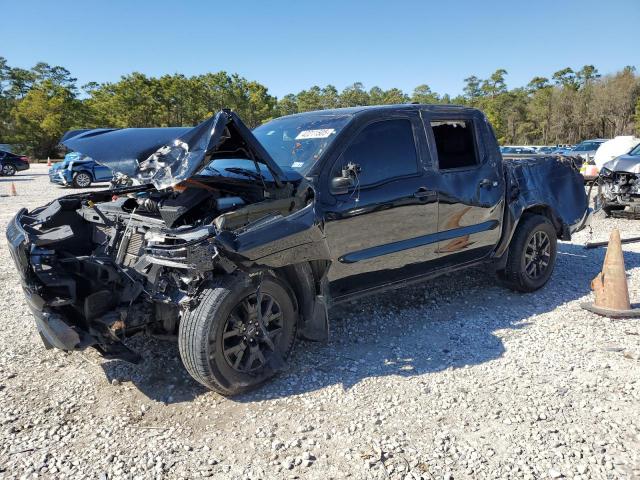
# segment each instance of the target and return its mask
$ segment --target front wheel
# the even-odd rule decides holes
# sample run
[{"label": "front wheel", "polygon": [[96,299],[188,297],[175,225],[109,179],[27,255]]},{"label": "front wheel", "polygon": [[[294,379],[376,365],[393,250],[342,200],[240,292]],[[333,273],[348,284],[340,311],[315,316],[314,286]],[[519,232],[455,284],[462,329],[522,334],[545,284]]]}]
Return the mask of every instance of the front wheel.
[{"label": "front wheel", "polygon": [[5,176],[11,176],[15,175],[16,171],[16,169],[14,165],[10,164],[6,164],[2,166],[2,175]]},{"label": "front wheel", "polygon": [[241,276],[227,276],[203,289],[197,307],[186,312],[179,325],[179,349],[184,366],[193,378],[205,386],[224,395],[234,395],[253,389],[277,373],[278,368],[291,353],[296,334],[297,316],[291,297],[279,279],[269,276],[264,278],[261,286],[259,303],[256,293],[256,289],[248,277]]},{"label": "front wheel", "polygon": [[74,175],[72,183],[74,188],[86,188],[90,186],[92,182],[92,179],[90,174],[86,172],[79,172]]},{"label": "front wheel", "polygon": [[554,227],[546,216],[539,215],[528,215],[523,217],[513,237],[509,249],[507,263],[505,269],[499,273],[499,277],[508,288],[523,292],[533,292],[546,284],[552,274],[555,264],[557,249],[557,235]]}]

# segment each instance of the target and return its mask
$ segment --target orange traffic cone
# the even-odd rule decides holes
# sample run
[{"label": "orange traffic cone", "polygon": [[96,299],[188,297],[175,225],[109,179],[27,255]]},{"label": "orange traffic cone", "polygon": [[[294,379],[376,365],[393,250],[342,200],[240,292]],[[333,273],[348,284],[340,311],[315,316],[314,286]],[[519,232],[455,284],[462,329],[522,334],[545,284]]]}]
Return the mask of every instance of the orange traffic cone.
[{"label": "orange traffic cone", "polygon": [[47,166],[50,167],[52,166],[52,161],[51,163],[50,157],[48,157],[47,162]]},{"label": "orange traffic cone", "polygon": [[10,196],[17,196],[17,192],[16,189],[15,184],[16,183],[12,182],[10,188]]},{"label": "orange traffic cone", "polygon": [[592,281],[591,287],[594,292],[595,298],[594,303],[585,303],[580,306],[585,309],[603,316],[614,318],[635,317],[640,316],[640,309],[631,307],[629,296],[619,229],[614,228],[611,233],[602,270]]}]

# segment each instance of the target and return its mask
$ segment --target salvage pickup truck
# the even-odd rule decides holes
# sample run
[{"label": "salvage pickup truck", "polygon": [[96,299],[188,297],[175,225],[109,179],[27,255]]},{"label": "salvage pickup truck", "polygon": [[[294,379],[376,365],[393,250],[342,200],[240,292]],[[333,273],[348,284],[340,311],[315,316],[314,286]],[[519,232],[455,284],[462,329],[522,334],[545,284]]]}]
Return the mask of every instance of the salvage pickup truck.
[{"label": "salvage pickup truck", "polygon": [[567,240],[587,223],[590,214],[582,180],[572,165],[550,157],[503,160],[490,124],[479,110],[455,106],[397,105],[352,108],[303,113],[275,119],[251,131],[234,112],[224,110],[194,128],[106,129],[68,132],[62,142],[68,147],[135,181],[136,186],[68,195],[32,211],[21,209],[6,228],[10,249],[44,345],[70,351],[93,347],[107,357],[136,361],[141,358],[122,341],[135,333],[175,335],[186,370],[202,385],[230,396],[259,385],[284,367],[297,337],[324,341],[329,333],[328,307],[348,299],[406,285],[459,269],[482,265],[491,266],[507,287],[528,293],[545,286],[555,266],[557,238]]}]

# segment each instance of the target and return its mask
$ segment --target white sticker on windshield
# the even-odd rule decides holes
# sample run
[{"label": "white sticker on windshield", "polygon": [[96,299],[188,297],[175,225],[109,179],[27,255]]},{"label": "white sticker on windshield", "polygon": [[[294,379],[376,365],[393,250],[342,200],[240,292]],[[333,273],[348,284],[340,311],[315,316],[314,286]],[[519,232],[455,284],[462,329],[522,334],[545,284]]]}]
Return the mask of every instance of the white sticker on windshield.
[{"label": "white sticker on windshield", "polygon": [[302,131],[296,136],[295,140],[309,139],[328,138],[331,134],[335,133],[335,129],[320,129],[306,130]]},{"label": "white sticker on windshield", "polygon": [[293,167],[291,168],[300,168],[304,166],[304,162],[293,162],[291,166]]}]

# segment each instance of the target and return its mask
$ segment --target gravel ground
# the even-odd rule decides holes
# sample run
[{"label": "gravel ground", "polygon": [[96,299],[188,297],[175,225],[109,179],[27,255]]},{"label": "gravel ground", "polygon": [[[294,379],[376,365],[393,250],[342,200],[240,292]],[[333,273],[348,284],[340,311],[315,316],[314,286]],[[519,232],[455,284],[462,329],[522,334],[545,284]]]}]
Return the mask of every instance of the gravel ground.
[{"label": "gravel ground", "polygon": [[[6,194],[14,180],[19,196],[0,198],[0,305],[2,328],[0,339],[0,478],[312,478],[448,479],[471,478],[640,478],[640,324],[638,320],[608,320],[579,309],[579,303],[590,297],[589,284],[602,265],[605,249],[585,251],[581,246],[589,237],[589,231],[579,233],[571,243],[560,243],[557,267],[550,284],[535,294],[517,295],[498,286],[487,271],[464,271],[418,286],[354,302],[331,311],[332,337],[328,344],[298,342],[289,369],[259,391],[230,400],[208,391],[193,382],[180,363],[176,344],[148,338],[131,338],[130,345],[142,352],[146,360],[138,366],[103,360],[93,351],[68,354],[43,348],[24,300],[4,238],[5,224],[19,207],[33,208],[67,192],[49,184],[43,164],[11,179],[0,178],[0,194]],[[624,236],[640,236],[640,222],[596,218],[593,224],[593,240],[605,239],[616,224]],[[640,301],[640,244],[624,245],[631,297]]]}]

